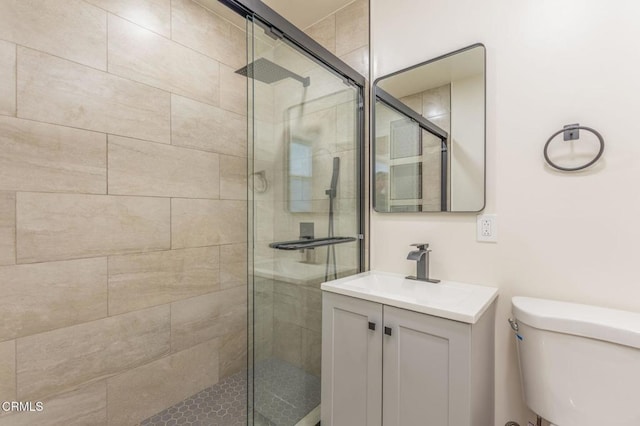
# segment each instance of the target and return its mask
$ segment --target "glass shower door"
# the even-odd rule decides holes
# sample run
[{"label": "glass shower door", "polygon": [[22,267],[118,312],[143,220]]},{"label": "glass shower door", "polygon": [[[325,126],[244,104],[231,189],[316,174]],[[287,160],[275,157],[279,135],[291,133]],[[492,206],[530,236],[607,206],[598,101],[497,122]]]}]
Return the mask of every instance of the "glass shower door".
[{"label": "glass shower door", "polygon": [[320,283],[361,271],[360,175],[361,165],[361,89],[298,49],[274,31],[248,19],[249,51],[248,66],[236,71],[248,77],[249,97],[249,298],[249,424],[282,425],[315,424],[319,421],[322,307]]}]

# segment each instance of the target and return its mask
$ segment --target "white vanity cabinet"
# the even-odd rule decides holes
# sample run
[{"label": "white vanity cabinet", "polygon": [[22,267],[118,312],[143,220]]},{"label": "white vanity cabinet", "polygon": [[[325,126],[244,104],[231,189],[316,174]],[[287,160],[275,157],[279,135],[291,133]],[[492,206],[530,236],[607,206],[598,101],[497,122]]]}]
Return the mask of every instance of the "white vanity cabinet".
[{"label": "white vanity cabinet", "polygon": [[[494,330],[496,289],[478,286],[489,290],[479,311],[467,318],[455,311],[449,316],[465,318],[452,319],[408,309],[402,301],[382,300],[369,288],[358,295],[350,294],[349,286],[333,282],[323,284],[322,393],[321,416],[323,425],[342,426],[373,425],[396,426],[494,426]],[[443,298],[447,298],[445,286],[433,289]],[[441,284],[417,283],[437,286]]]}]

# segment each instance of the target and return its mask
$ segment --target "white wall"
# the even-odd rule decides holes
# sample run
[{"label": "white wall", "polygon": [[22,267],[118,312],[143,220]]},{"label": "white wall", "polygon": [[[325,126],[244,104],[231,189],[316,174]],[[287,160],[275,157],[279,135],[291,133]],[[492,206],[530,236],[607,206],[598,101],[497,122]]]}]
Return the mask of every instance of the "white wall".
[{"label": "white wall", "polygon": [[[487,212],[499,214],[499,240],[498,244],[476,243],[474,214],[385,215],[372,212],[372,268],[408,273],[416,266],[404,259],[410,243],[426,241],[432,244],[432,273],[434,277],[499,286],[501,293],[496,326],[496,425],[504,425],[507,420],[516,420],[523,426],[532,417],[521,402],[515,350],[507,325],[512,295],[530,295],[640,311],[640,196],[636,188],[640,178],[639,65],[640,5],[637,1],[551,0],[371,0],[373,78],[480,41],[487,46]],[[565,124],[576,122],[596,128],[604,135],[607,145],[603,159],[591,171],[574,174],[558,174],[545,166],[541,151],[547,138]]]}]

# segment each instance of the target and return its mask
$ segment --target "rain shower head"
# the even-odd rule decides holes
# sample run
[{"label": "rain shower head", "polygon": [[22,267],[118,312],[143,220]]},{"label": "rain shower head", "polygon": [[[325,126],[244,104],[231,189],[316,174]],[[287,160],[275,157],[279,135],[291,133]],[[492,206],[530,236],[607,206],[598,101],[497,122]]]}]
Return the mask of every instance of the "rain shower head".
[{"label": "rain shower head", "polygon": [[235,73],[270,84],[287,78],[292,78],[302,83],[304,87],[308,87],[310,84],[310,77],[302,77],[283,67],[264,58],[260,58],[242,68],[235,71]]}]

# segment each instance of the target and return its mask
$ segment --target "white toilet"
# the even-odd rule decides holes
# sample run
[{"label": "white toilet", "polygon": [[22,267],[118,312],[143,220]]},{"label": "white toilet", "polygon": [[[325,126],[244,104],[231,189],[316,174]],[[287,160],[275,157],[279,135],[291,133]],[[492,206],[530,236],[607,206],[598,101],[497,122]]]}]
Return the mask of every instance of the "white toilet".
[{"label": "white toilet", "polygon": [[524,297],[514,297],[511,302],[515,319],[509,320],[515,332],[522,384],[523,397],[528,407],[538,415],[557,426],[640,426],[640,313],[628,312],[570,303]]}]

